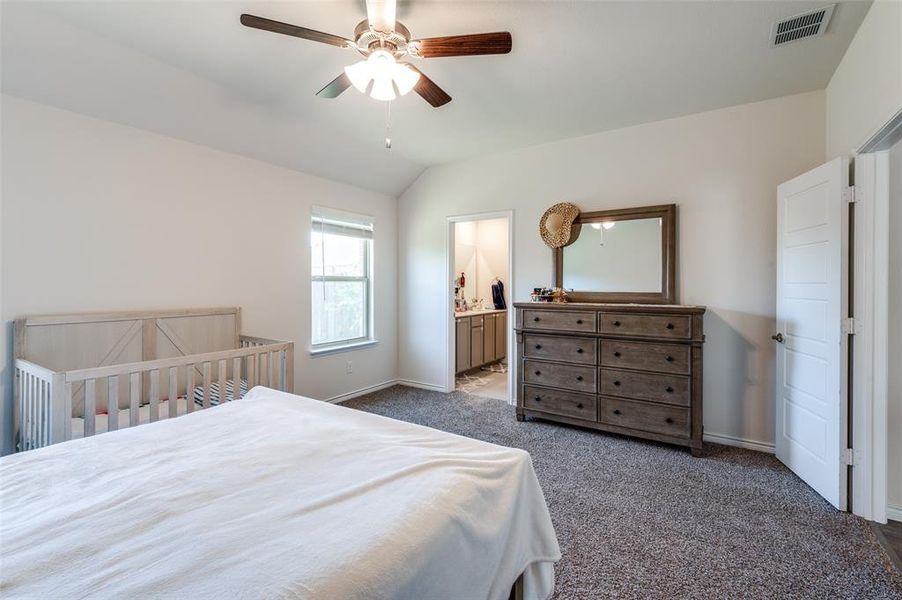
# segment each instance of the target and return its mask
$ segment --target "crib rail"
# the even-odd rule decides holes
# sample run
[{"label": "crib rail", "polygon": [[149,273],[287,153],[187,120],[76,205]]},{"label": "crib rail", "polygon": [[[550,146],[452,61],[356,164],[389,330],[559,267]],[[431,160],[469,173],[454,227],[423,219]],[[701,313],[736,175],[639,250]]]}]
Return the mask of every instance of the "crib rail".
[{"label": "crib rail", "polygon": [[[84,385],[83,430],[75,437],[96,435],[99,427],[106,431],[174,417],[212,406],[214,395],[219,403],[241,398],[243,383],[248,390],[258,384],[288,392],[293,390],[294,343],[242,336],[237,349],[146,361],[56,372],[22,359],[16,361],[19,450],[29,450],[73,438],[73,399],[75,386]],[[195,404],[195,389],[202,389],[202,405]],[[127,398],[127,408],[120,408],[120,398]],[[98,402],[106,403],[98,412]],[[159,411],[165,402],[166,413]]]}]

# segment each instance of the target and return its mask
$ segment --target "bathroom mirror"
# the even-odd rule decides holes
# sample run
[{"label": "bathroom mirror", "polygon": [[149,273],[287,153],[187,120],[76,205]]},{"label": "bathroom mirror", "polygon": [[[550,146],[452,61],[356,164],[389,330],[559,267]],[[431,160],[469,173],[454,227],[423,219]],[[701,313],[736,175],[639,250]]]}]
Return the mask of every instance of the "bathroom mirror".
[{"label": "bathroom mirror", "polygon": [[628,209],[581,213],[574,223],[574,232],[569,245],[554,250],[555,285],[567,289],[570,301],[596,302],[675,303],[675,264],[676,256],[675,227],[676,205],[663,205]]}]

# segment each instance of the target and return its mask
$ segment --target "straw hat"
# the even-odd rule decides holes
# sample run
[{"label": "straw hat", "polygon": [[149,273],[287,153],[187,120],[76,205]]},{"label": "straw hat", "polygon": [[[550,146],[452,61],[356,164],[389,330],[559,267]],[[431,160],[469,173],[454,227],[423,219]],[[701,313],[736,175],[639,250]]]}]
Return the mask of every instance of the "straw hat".
[{"label": "straw hat", "polygon": [[547,209],[539,221],[539,232],[544,242],[551,248],[560,248],[570,243],[571,239],[573,222],[578,216],[580,211],[578,207],[571,203],[564,202],[556,204]]}]

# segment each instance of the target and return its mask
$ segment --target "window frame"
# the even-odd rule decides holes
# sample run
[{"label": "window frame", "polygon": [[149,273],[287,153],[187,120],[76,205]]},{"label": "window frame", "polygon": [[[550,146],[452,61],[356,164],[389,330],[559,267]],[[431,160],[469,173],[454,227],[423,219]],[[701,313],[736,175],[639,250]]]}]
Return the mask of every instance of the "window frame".
[{"label": "window frame", "polygon": [[[357,238],[363,242],[363,275],[356,276],[344,275],[313,275],[312,252],[311,255],[311,324],[310,351],[312,355],[326,354],[346,350],[350,350],[377,343],[374,334],[373,256],[374,248],[374,236]],[[356,337],[326,342],[314,343],[313,339],[316,323],[314,319],[315,304],[314,291],[316,282],[325,284],[331,282],[359,282],[364,284],[364,308],[363,315],[364,335]],[[357,216],[332,215],[328,213],[314,211],[311,220],[311,235],[318,233],[317,222],[330,222],[352,228],[358,227],[363,230],[373,231],[374,227],[372,220]],[[325,232],[321,235],[340,235],[342,234]]]}]

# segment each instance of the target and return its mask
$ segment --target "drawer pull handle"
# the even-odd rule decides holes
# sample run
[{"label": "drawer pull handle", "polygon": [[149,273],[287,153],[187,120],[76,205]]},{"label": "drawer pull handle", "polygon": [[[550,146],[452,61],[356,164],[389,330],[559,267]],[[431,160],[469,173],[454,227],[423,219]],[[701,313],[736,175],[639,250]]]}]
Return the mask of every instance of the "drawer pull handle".
[{"label": "drawer pull handle", "polygon": [[578,348],[577,351],[577,353],[581,354],[585,351],[581,348]]},{"label": "drawer pull handle", "polygon": [[671,424],[673,423],[673,419],[669,417],[664,420],[668,423]]},{"label": "drawer pull handle", "polygon": [[538,370],[536,370],[535,373],[536,376],[540,376],[541,374],[542,373]]},{"label": "drawer pull handle", "polygon": [[538,322],[540,321],[540,317],[536,316],[536,318],[535,316],[533,320],[534,322]]},{"label": "drawer pull handle", "polygon": [[673,323],[667,323],[666,328],[669,330],[673,330],[674,328],[674,327]]},{"label": "drawer pull handle", "polygon": [[622,383],[618,380],[615,380],[613,383],[613,385],[619,387],[621,384]]},{"label": "drawer pull handle", "polygon": [[670,386],[669,385],[666,389],[667,392],[669,393],[673,393],[674,389]]},{"label": "drawer pull handle", "polygon": [[673,362],[674,360],[674,358],[673,357],[668,355],[665,359],[668,362]]},{"label": "drawer pull handle", "polygon": [[535,349],[538,350],[539,350],[543,347],[539,344],[537,344],[536,346],[535,344]]},{"label": "drawer pull handle", "polygon": [[616,320],[612,322],[613,326],[618,327],[622,324],[621,323],[619,320]]},{"label": "drawer pull handle", "polygon": [[581,376],[577,376],[577,381],[583,381],[583,376],[579,375]]},{"label": "drawer pull handle", "polygon": [[541,397],[535,397],[534,400],[536,402],[541,402]]},{"label": "drawer pull handle", "polygon": [[578,403],[577,406],[578,409],[583,409],[583,405],[582,403]]},{"label": "drawer pull handle", "polygon": [[613,414],[618,415],[622,414],[620,413],[622,412],[618,409],[614,409],[616,410],[613,410]]},{"label": "drawer pull handle", "polygon": [[575,322],[579,325],[583,324],[583,320],[581,319],[579,319]]},{"label": "drawer pull handle", "polygon": [[618,359],[621,355],[622,354],[618,351],[616,351],[613,353],[614,357],[618,357]]}]

